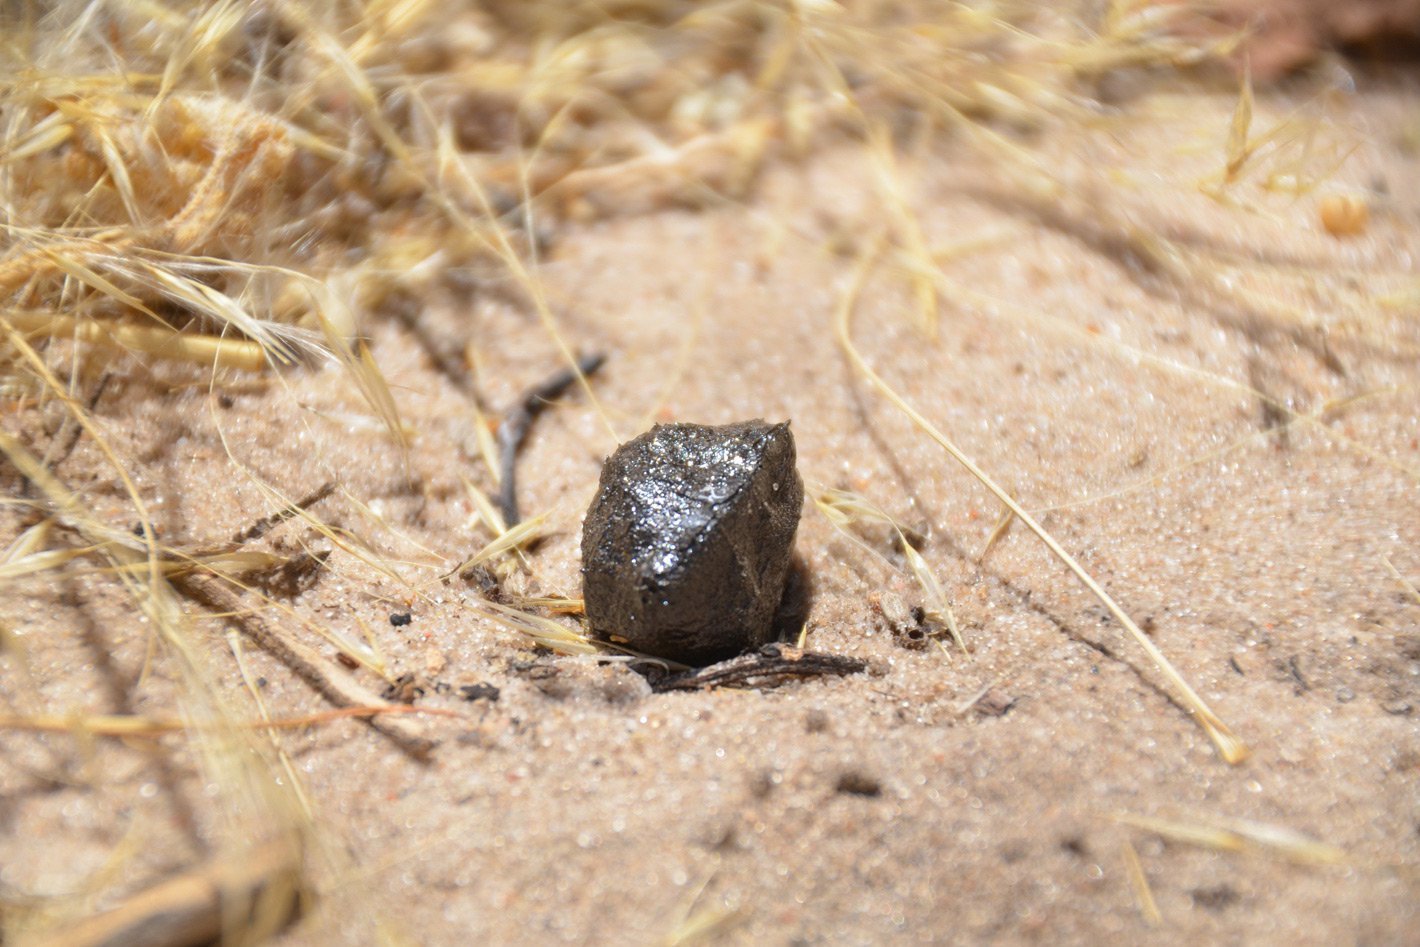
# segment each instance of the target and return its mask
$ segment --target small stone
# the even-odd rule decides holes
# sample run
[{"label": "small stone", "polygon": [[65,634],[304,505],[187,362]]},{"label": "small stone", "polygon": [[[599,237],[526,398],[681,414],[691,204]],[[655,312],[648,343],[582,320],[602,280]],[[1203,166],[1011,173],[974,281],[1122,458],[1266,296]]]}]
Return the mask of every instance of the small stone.
[{"label": "small stone", "polygon": [[830,725],[830,718],[827,712],[819,708],[810,708],[805,715],[805,730],[810,733],[819,733],[828,732]]},{"label": "small stone", "polygon": [[486,682],[469,685],[459,686],[459,694],[466,701],[472,702],[485,700],[491,703],[498,701],[501,693],[499,688]]},{"label": "small stone", "polygon": [[602,468],[599,488],[584,522],[582,547],[585,609],[593,633],[643,652],[698,666],[742,654],[774,640],[774,615],[782,600],[803,499],[794,441],[788,423],[772,424],[758,420],[716,427],[693,424],[660,425],[619,447]]},{"label": "small stone", "polygon": [[855,795],[872,798],[881,795],[882,789],[881,784],[877,779],[858,770],[847,770],[838,777],[835,787],[836,791],[843,794]]}]

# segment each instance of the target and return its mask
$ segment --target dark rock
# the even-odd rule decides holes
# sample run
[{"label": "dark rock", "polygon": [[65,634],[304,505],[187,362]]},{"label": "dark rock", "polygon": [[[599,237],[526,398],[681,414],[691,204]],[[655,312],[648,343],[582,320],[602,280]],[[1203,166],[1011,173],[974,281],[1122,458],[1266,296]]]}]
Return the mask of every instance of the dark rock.
[{"label": "dark rock", "polygon": [[773,640],[773,619],[782,597],[804,495],[789,423],[771,424],[758,420],[716,427],[688,424],[661,425],[621,446],[604,464],[598,492],[585,519],[582,548],[586,613],[593,632],[643,652],[698,666],[737,655]]}]

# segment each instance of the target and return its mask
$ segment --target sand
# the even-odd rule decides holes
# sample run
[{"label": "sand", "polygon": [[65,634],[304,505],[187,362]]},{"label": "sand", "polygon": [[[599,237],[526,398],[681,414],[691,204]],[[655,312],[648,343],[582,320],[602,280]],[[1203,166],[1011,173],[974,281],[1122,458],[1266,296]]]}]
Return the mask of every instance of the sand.
[{"label": "sand", "polygon": [[[814,585],[806,646],[868,661],[869,673],[758,690],[657,694],[624,662],[549,653],[490,617],[479,584],[443,574],[486,542],[463,478],[489,489],[469,400],[399,318],[373,314],[368,339],[412,436],[405,458],[339,367],[226,378],[121,360],[92,414],[133,471],[163,542],[195,549],[221,542],[278,506],[260,483],[297,498],[331,479],[340,489],[314,510],[348,537],[313,583],[265,615],[330,660],[338,650],[311,625],[374,641],[393,675],[415,675],[418,706],[458,712],[412,722],[437,744],[423,760],[359,719],[250,738],[274,763],[244,778],[184,734],[148,741],[0,731],[0,898],[16,936],[108,905],[213,853],[231,853],[298,783],[309,807],[306,883],[316,898],[279,943],[882,943],[1420,943],[1420,608],[1385,565],[1420,583],[1420,433],[1415,296],[1390,311],[1355,306],[1359,291],[1404,290],[1420,250],[1414,77],[1361,76],[1336,133],[1359,146],[1327,187],[1364,195],[1373,208],[1365,232],[1342,240],[1320,226],[1317,194],[1294,197],[1247,187],[1220,201],[1193,185],[1218,169],[1232,97],[1187,87],[1150,97],[1137,122],[1031,142],[1075,188],[1045,207],[1003,191],[989,161],[951,139],[905,151],[908,198],[946,273],[934,334],[917,323],[912,290],[885,264],[867,281],[853,314],[854,341],[884,380],[1018,497],[1120,602],[1253,753],[1229,767],[1137,645],[1019,523],[983,557],[1000,506],[851,367],[832,335],[833,313],[880,209],[870,157],[849,141],[770,166],[747,200],[551,225],[539,271],[563,336],[575,349],[608,353],[590,400],[575,394],[537,420],[520,461],[522,508],[547,517],[549,534],[507,583],[508,593],[579,596],[578,531],[604,455],[655,420],[791,419],[807,488],[855,490],[925,537],[921,552],[950,601],[970,652],[908,640],[883,617],[884,596],[922,601],[901,554],[880,526],[842,535],[808,503],[796,545]],[[0,688],[14,714],[177,713],[182,671],[110,576],[13,580],[0,607],[10,644],[0,659]],[[418,286],[422,323],[440,346],[477,346],[479,392],[498,411],[562,360],[520,291],[479,272],[436,274]],[[258,714],[232,653],[236,643],[267,712],[285,718],[331,707],[284,664],[189,601],[197,660],[238,720]],[[1212,280],[1180,281],[1108,234],[1120,219],[1239,264]],[[1235,852],[1122,821],[1133,816],[1197,828],[1260,825],[1323,843],[1318,864],[1298,864],[1295,848],[1255,843]],[[127,528],[133,512],[87,437],[57,471],[100,517]],[[299,519],[275,528],[256,549],[333,548]],[[1258,122],[1275,120],[1308,99],[1281,89],[1262,93]],[[31,522],[14,506],[3,512],[3,542]],[[1152,919],[1129,867],[1136,859],[1158,912]],[[17,409],[5,428],[32,423],[52,405]],[[497,699],[464,700],[460,687],[493,685]]]}]

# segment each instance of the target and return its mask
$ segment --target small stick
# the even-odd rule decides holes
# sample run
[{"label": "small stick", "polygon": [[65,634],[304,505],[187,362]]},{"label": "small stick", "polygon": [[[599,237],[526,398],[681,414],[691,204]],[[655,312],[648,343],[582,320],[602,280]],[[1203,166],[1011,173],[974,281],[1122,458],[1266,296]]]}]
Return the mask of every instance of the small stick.
[{"label": "small stick", "polygon": [[516,455],[537,415],[554,399],[561,395],[581,377],[593,375],[607,359],[602,352],[580,357],[574,369],[563,369],[529,390],[514,408],[510,410],[499,425],[497,439],[500,457],[500,489],[498,498],[505,529],[515,526],[520,520],[516,495]]},{"label": "small stick", "polygon": [[[47,466],[51,469],[57,469],[71,455],[83,433],[83,428],[76,424],[71,431],[67,441],[54,460],[48,462]],[[92,412],[103,395],[112,377],[112,372],[105,371],[87,402],[85,411]]]},{"label": "small stick", "polygon": [[[76,423],[72,429],[65,444],[60,450],[56,458],[52,461],[46,459],[45,466],[51,470],[56,469],[69,457],[76,446],[84,430],[83,426]],[[102,396],[113,374],[106,371],[100,379],[86,406],[86,413],[91,413]],[[19,494],[23,498],[29,495],[32,485],[30,478],[22,473]]]},{"label": "small stick", "polygon": [[290,505],[258,520],[246,530],[233,536],[232,543],[240,544],[259,538],[274,527],[325,499],[335,492],[336,484],[329,480],[312,493]]},{"label": "small stick", "polygon": [[680,690],[700,690],[727,686],[754,687],[762,689],[779,686],[793,680],[822,676],[845,676],[865,671],[868,663],[858,659],[795,648],[786,645],[770,644],[753,653],[730,659],[705,668],[674,675],[652,683],[652,691],[659,693]]}]

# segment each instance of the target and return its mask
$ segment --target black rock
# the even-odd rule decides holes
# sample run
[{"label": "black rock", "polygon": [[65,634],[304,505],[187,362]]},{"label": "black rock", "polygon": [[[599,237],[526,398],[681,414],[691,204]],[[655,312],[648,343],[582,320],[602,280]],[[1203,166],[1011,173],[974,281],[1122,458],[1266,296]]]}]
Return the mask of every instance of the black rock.
[{"label": "black rock", "polygon": [[484,700],[491,702],[498,702],[501,692],[499,687],[486,683],[479,683],[470,685],[464,685],[459,687],[460,696],[465,700],[470,702]]},{"label": "black rock", "polygon": [[773,617],[782,597],[803,498],[793,437],[787,422],[773,425],[757,420],[716,427],[691,424],[661,425],[619,447],[603,466],[599,490],[585,518],[582,546],[585,609],[592,629],[600,637],[623,641],[636,650],[693,665],[703,665],[757,648],[773,639]]}]

